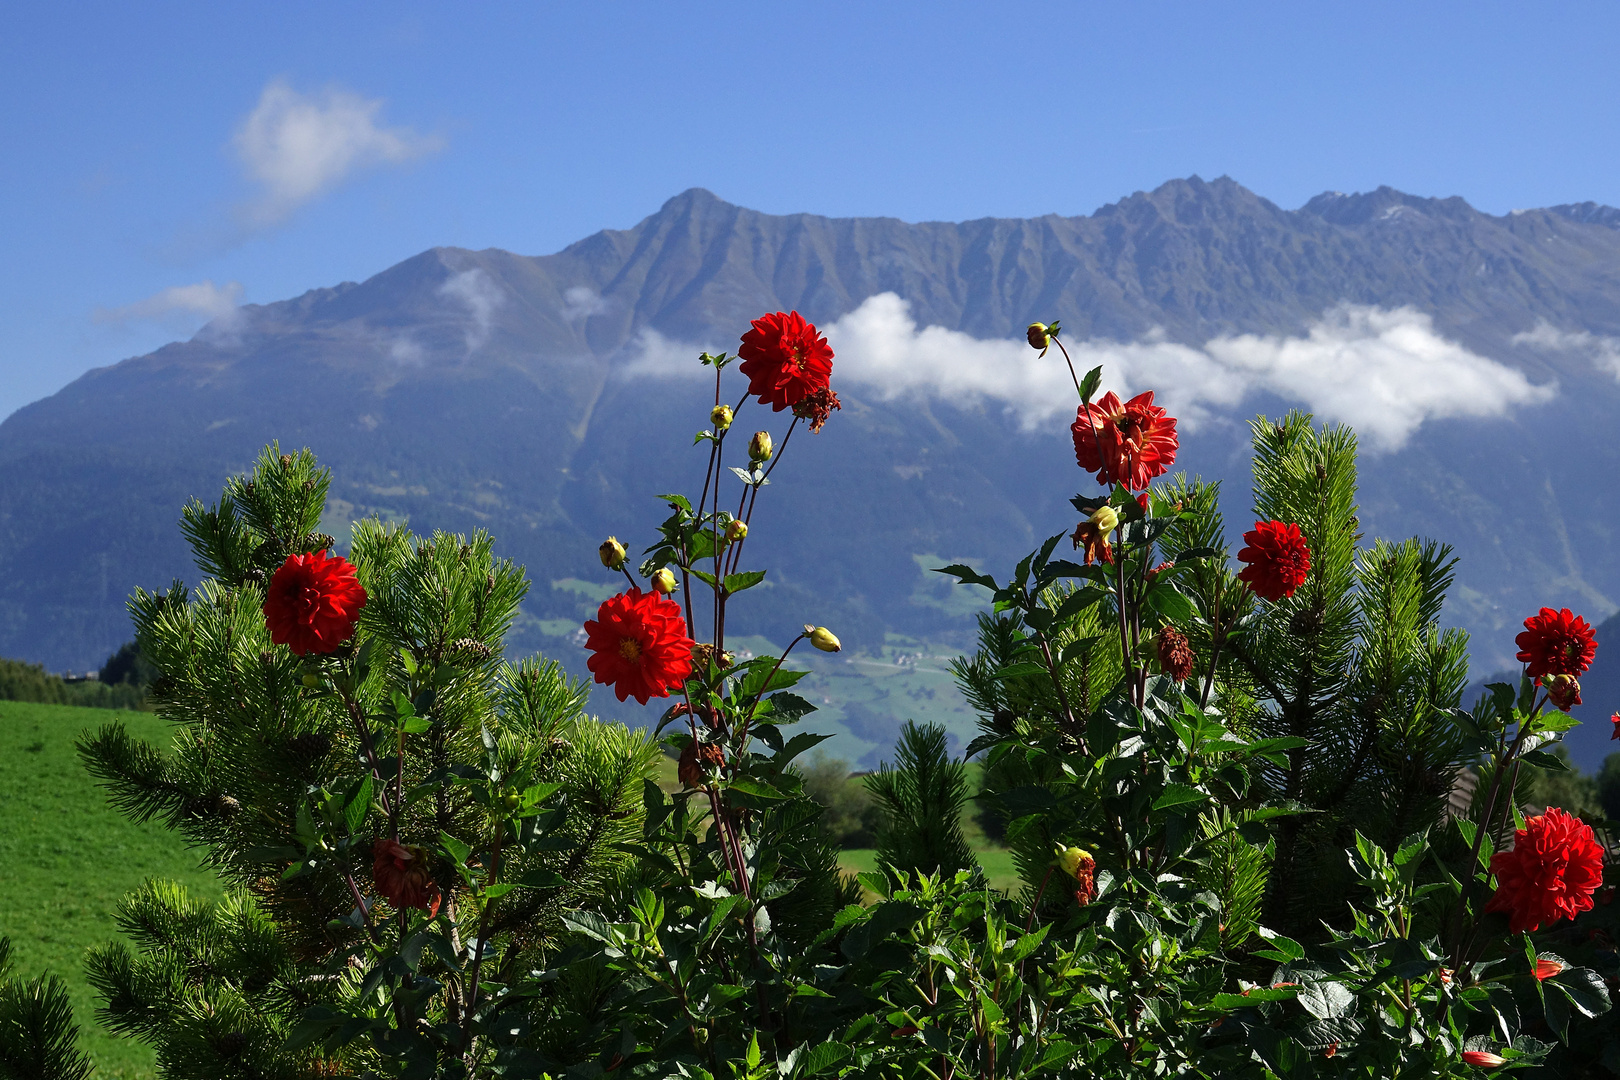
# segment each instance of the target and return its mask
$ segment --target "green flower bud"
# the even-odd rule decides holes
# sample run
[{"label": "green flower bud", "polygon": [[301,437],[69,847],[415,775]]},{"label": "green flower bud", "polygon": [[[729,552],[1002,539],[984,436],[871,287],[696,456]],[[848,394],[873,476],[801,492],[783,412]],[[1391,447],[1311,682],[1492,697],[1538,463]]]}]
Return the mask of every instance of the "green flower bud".
[{"label": "green flower bud", "polygon": [[841,644],[838,638],[829,630],[825,627],[818,627],[806,625],[805,630],[806,637],[815,648],[821,651],[835,653],[841,651]]},{"label": "green flower bud", "polygon": [[773,443],[770,434],[764,431],[759,431],[754,434],[749,444],[749,454],[752,461],[757,462],[762,462],[770,459],[773,452]]},{"label": "green flower bud", "polygon": [[1027,329],[1027,339],[1031,347],[1044,352],[1050,346],[1050,338],[1046,324],[1038,322],[1030,323]]},{"label": "green flower bud", "polygon": [[748,525],[740,519],[734,519],[728,524],[725,535],[728,542],[736,542],[745,538],[748,534]]},{"label": "green flower bud", "polygon": [[619,570],[624,565],[627,555],[625,547],[615,538],[611,536],[599,546],[599,555],[602,565],[609,570]]},{"label": "green flower bud", "polygon": [[650,579],[653,589],[660,594],[668,595],[674,592],[678,587],[676,577],[669,568],[665,567],[654,572]]},{"label": "green flower bud", "polygon": [[726,431],[732,423],[733,417],[733,412],[730,406],[721,404],[714,407],[711,412],[710,417],[717,433]]}]

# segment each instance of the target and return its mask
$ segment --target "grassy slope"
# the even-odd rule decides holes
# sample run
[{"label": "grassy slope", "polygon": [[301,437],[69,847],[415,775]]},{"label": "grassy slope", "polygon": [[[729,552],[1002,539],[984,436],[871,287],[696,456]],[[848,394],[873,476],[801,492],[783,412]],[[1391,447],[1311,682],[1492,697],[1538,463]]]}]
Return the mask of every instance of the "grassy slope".
[{"label": "grassy slope", "polygon": [[119,936],[111,915],[120,898],[150,876],[177,879],[201,895],[217,896],[220,890],[213,876],[198,869],[196,857],[157,823],[134,826],[114,812],[79,762],[72,745],[79,732],[116,720],[125,723],[133,735],[166,747],[169,726],[151,714],[0,701],[0,865],[5,868],[6,889],[0,911],[0,932],[11,937],[18,973],[31,977],[50,969],[68,981],[82,1032],[82,1044],[96,1062],[99,1077],[143,1077],[153,1075],[152,1056],[144,1047],[105,1032],[94,1018],[95,1001],[84,978],[82,959],[86,948]]}]

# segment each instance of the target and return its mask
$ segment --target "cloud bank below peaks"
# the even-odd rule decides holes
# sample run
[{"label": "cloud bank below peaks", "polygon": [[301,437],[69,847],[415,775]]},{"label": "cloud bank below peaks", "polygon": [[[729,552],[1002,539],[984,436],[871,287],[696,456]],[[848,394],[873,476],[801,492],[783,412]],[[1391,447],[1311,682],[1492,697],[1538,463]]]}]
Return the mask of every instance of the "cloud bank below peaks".
[{"label": "cloud bank below peaks", "polygon": [[[1501,416],[1513,408],[1552,400],[1557,384],[1534,385],[1519,371],[1473,352],[1437,334],[1430,316],[1409,307],[1390,309],[1344,304],[1329,309],[1299,337],[1246,334],[1212,339],[1199,348],[1172,342],[1157,333],[1133,343],[1064,340],[1080,373],[1103,364],[1104,386],[1126,395],[1154,389],[1157,400],[1190,426],[1237,407],[1252,392],[1266,392],[1303,405],[1323,421],[1350,424],[1371,450],[1398,450],[1425,421],[1444,418]],[[892,292],[876,295],[823,330],[837,354],[834,378],[867,385],[886,400],[917,394],[965,404],[994,399],[1018,414],[1025,429],[1072,419],[1076,398],[1070,374],[1056,349],[1040,360],[1024,341],[983,340],[939,326],[917,327],[906,302]]]}]

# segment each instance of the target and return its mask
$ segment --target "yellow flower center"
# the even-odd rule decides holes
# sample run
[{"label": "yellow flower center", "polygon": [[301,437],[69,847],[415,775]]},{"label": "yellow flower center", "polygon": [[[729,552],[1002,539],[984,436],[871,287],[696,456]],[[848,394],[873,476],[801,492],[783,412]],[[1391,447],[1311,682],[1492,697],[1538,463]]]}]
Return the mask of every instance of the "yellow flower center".
[{"label": "yellow flower center", "polygon": [[632,638],[622,638],[619,650],[622,657],[631,662],[638,662],[641,654],[641,648],[638,641]]}]

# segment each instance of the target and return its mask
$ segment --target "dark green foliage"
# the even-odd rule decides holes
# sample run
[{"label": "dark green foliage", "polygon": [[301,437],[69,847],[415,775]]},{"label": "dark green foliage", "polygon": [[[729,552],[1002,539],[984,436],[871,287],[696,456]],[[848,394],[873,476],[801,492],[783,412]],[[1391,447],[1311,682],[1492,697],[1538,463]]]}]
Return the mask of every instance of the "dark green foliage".
[{"label": "dark green foliage", "polygon": [[56,975],[47,975],[26,981],[11,974],[11,941],[0,935],[0,1080],[82,1080],[92,1072],[89,1060],[76,1046],[79,1030],[75,1022],[66,987]]},{"label": "dark green foliage", "polygon": [[818,755],[800,769],[806,795],[821,805],[824,810],[820,819],[820,832],[828,843],[844,849],[871,848],[875,846],[881,822],[881,811],[864,782],[850,778],[846,762]]},{"label": "dark green foliage", "polygon": [[1603,812],[1608,819],[1620,822],[1620,753],[1605,756],[1602,768],[1595,781]]},{"label": "dark green foliage", "polygon": [[866,779],[867,787],[884,812],[877,839],[877,861],[885,872],[900,881],[917,872],[950,878],[977,865],[961,828],[961,813],[968,795],[965,765],[950,758],[945,730],[939,725],[920,726],[907,721],[895,748],[896,766],[886,765]]},{"label": "dark green foliage", "polygon": [[94,680],[67,682],[59,676],[47,673],[42,666],[9,659],[0,659],[0,700],[114,709],[140,709],[144,699],[144,691],[138,685],[126,684],[110,685]]},{"label": "dark green foliage", "polygon": [[110,687],[125,684],[145,688],[155,681],[161,673],[144,655],[135,641],[126,643],[107,659],[98,673],[99,682]]}]

